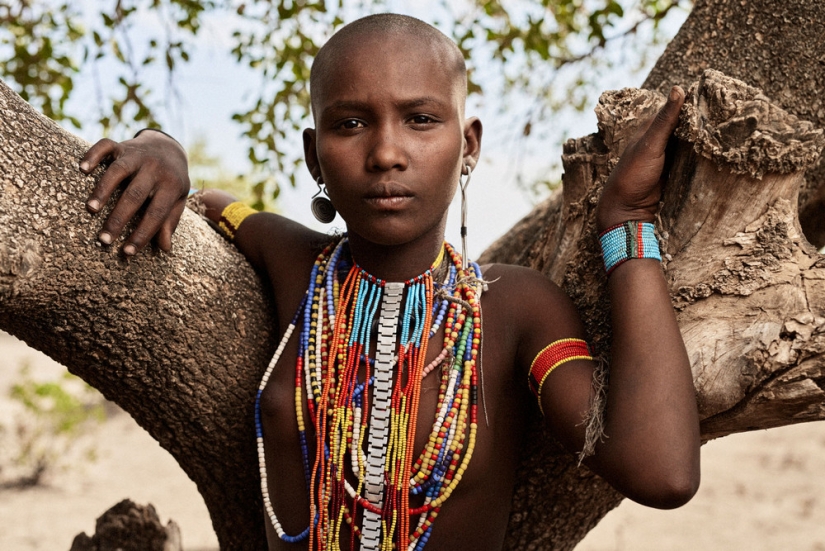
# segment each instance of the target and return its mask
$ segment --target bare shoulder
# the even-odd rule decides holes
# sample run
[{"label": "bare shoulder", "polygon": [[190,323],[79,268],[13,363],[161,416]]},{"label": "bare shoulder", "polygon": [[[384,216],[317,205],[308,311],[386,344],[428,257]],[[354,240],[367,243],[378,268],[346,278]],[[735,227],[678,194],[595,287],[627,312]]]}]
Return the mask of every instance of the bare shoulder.
[{"label": "bare shoulder", "polygon": [[277,214],[265,212],[261,212],[248,217],[236,233],[235,242],[238,248],[259,271],[265,274],[276,291],[299,283],[304,287],[311,268],[318,254],[330,243],[336,240],[335,236],[315,231],[299,223]]},{"label": "bare shoulder", "polygon": [[564,316],[571,312],[575,312],[572,302],[561,288],[540,272],[526,267],[502,264],[490,264],[481,267],[484,279],[488,284],[488,288],[485,294],[491,301],[500,302],[507,312],[520,317],[525,313],[538,311],[542,313],[544,317],[554,318],[560,315]]},{"label": "bare shoulder", "polygon": [[494,313],[496,317],[506,321],[506,329],[517,341],[517,353],[516,364],[529,366],[536,353],[548,344],[557,340],[567,338],[584,338],[584,328],[578,313],[572,301],[561,288],[539,272],[525,267],[510,265],[493,264],[482,267],[482,272],[488,284],[488,290],[483,296],[483,305],[487,312]]}]

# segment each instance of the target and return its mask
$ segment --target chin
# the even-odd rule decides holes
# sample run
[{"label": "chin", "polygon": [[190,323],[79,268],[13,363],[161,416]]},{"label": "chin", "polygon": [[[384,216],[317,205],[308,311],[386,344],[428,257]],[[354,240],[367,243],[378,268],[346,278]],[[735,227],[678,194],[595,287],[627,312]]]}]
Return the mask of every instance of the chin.
[{"label": "chin", "polygon": [[422,231],[421,227],[414,227],[415,223],[404,222],[388,217],[387,220],[366,226],[358,224],[347,224],[348,233],[373,244],[386,247],[396,247],[409,244],[437,233],[442,241],[444,237],[444,228],[437,225]]}]

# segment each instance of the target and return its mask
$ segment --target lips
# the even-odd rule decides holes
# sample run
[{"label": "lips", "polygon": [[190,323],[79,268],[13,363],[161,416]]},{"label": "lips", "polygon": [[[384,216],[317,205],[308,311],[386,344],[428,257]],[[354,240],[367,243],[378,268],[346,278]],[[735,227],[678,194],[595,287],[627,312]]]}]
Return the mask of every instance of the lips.
[{"label": "lips", "polygon": [[365,201],[372,206],[381,210],[396,210],[405,206],[413,197],[412,192],[404,186],[394,183],[389,183],[378,186],[366,194]]}]

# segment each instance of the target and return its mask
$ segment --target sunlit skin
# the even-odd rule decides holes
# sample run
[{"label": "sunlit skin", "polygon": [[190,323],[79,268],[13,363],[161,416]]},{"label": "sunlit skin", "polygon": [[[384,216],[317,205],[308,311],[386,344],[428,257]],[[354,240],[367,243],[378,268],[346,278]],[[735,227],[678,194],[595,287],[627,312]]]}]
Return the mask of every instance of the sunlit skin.
[{"label": "sunlit skin", "polygon": [[[480,152],[482,128],[477,118],[465,119],[463,84],[449,68],[443,46],[404,35],[374,32],[339,45],[344,50],[313,92],[315,127],[304,132],[305,157],[313,178],[321,177],[346,224],[354,259],[375,276],[396,281],[415,276],[430,267],[443,241],[447,210],[463,170],[475,168]],[[667,508],[683,505],[696,491],[699,480],[699,442],[698,419],[690,369],[659,262],[636,259],[617,268],[609,280],[614,335],[605,440],[585,463],[625,495],[648,506]],[[528,392],[527,371],[537,352],[555,339],[585,336],[581,320],[568,297],[541,274],[515,266],[485,265],[485,278],[492,282],[482,298],[484,340],[482,406],[477,446],[466,475],[441,511],[426,550],[500,550],[507,524],[518,454],[533,396]],[[128,253],[138,251],[157,233],[163,246],[177,221],[180,191],[173,191],[186,177],[186,165],[171,139],[159,133],[147,132],[127,143],[99,142],[83,157],[88,171],[110,155],[122,167],[102,179],[92,197],[100,206],[125,175],[143,172],[134,196],[164,198],[151,206],[158,212],[139,235],[127,238]],[[330,238],[276,214],[262,213],[248,217],[237,233],[235,244],[272,285],[280,331],[284,330],[301,300],[316,253]],[[288,534],[301,532],[309,522],[307,490],[304,485],[293,401],[296,339],[292,340],[268,385],[263,398],[265,444],[273,506]],[[596,214],[601,227],[629,219],[652,220],[657,209],[665,147],[677,121],[684,94],[677,89],[636,146],[630,146],[612,175]],[[565,364],[550,375],[541,394],[547,429],[573,453],[582,449],[585,434],[582,420],[590,405],[593,362],[580,360]],[[423,381],[415,447],[421,451],[435,415],[438,379],[431,375]],[[208,217],[216,220],[232,197],[214,190],[203,195]],[[126,204],[101,230],[116,236],[136,210]],[[306,545],[281,543],[267,521],[269,550],[302,549]],[[427,362],[439,354],[439,345],[429,346]],[[341,538],[348,547],[349,533]]]},{"label": "sunlit skin", "polygon": [[480,151],[481,123],[476,119],[464,120],[464,95],[451,74],[443,70],[437,46],[418,44],[418,51],[411,52],[409,41],[402,38],[389,40],[376,38],[352,44],[352,53],[325,76],[323,92],[313,101],[317,127],[304,132],[305,156],[312,178],[321,177],[336,208],[347,223],[347,229],[354,255],[368,271],[386,279],[401,280],[417,275],[430,266],[443,241],[448,207],[455,193],[461,171],[475,166]]}]

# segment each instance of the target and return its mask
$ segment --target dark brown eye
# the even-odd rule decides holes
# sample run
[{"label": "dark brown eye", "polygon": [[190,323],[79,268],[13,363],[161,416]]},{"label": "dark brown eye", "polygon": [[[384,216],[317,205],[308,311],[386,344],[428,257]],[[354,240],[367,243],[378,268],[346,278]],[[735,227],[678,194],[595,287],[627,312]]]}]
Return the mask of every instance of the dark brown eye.
[{"label": "dark brown eye", "polygon": [[348,130],[351,130],[363,127],[362,122],[356,119],[347,119],[340,124],[340,128]]},{"label": "dark brown eye", "polygon": [[411,122],[414,124],[427,124],[433,122],[433,120],[430,116],[426,115],[416,115],[412,118]]}]

